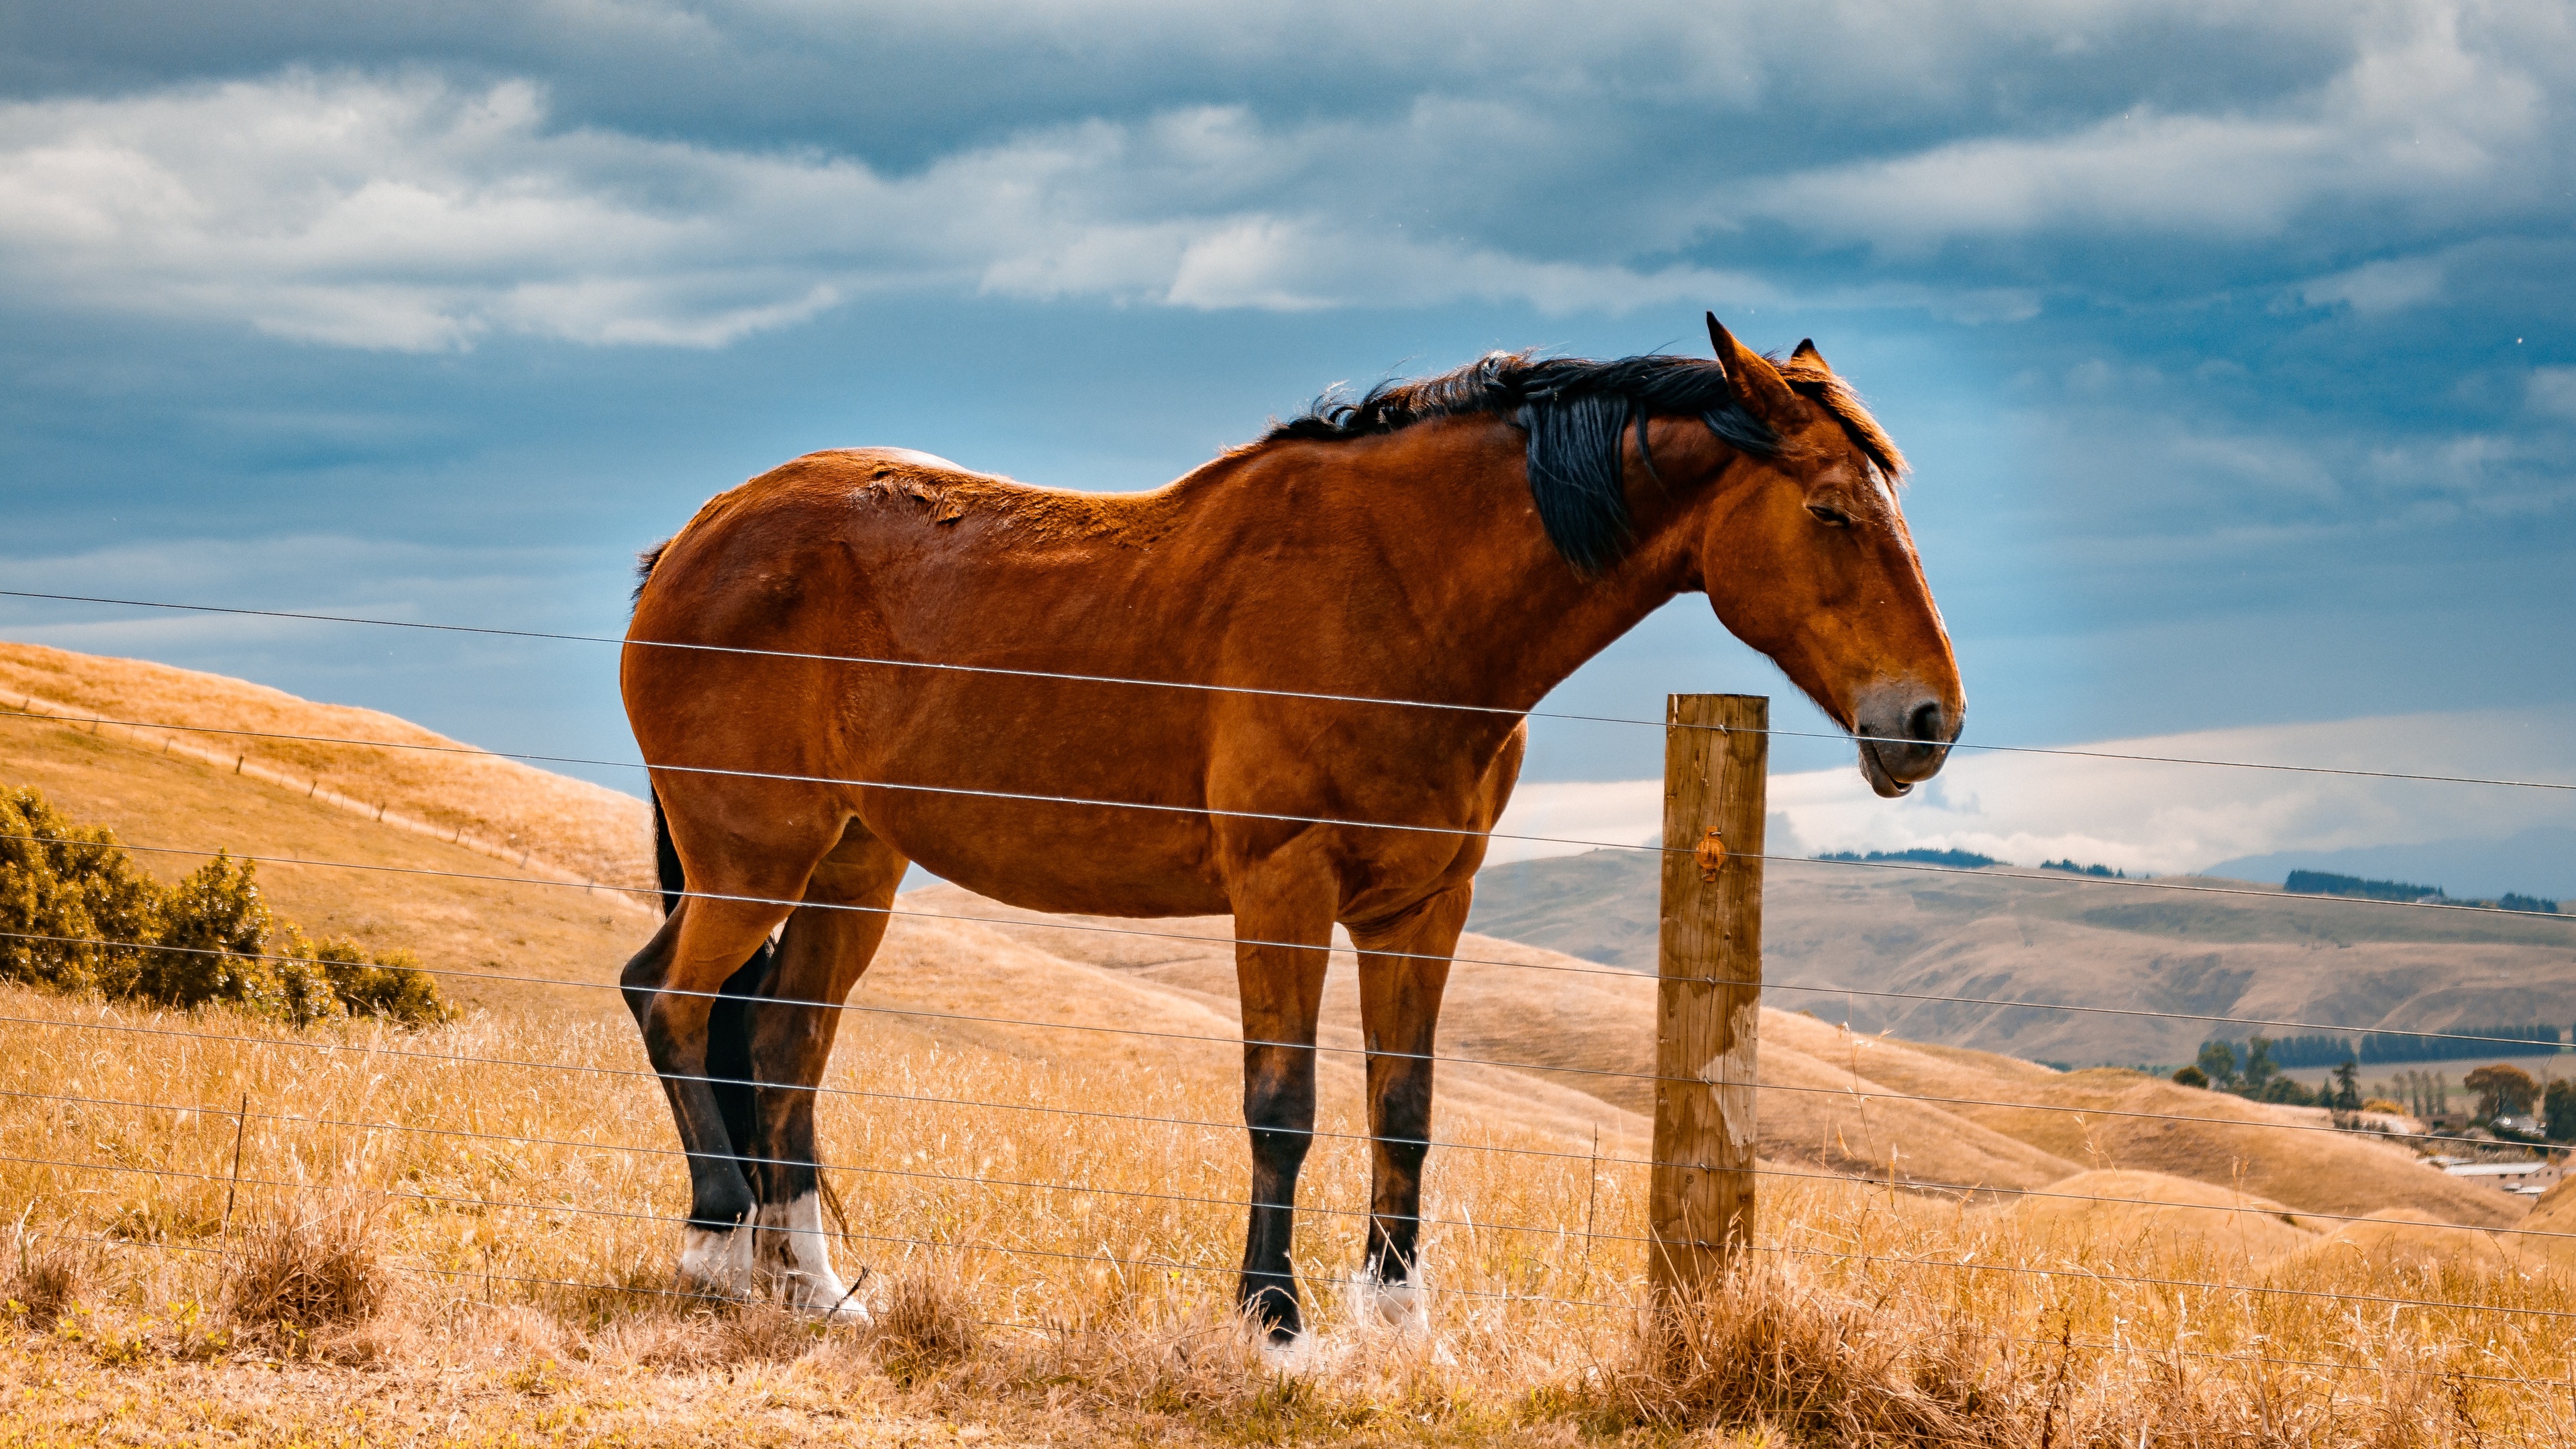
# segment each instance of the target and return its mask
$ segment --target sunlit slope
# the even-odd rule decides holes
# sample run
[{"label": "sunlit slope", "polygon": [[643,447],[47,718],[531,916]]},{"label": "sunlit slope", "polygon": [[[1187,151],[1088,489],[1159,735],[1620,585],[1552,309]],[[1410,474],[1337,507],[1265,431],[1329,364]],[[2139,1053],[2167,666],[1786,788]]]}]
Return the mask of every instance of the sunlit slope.
[{"label": "sunlit slope", "polygon": [[[1758,1127],[1762,1153],[1776,1171],[1883,1176],[1926,1188],[1986,1190],[2036,1189],[2097,1170],[2145,1170],[2275,1199],[2295,1210],[2349,1215],[2402,1207],[2463,1224],[2503,1225],[2521,1214],[2517,1199],[2442,1177],[2385,1142],[2322,1130],[2324,1113],[2256,1104],[2120,1071],[2065,1073],[2007,1057],[1857,1034],[1801,1013],[1765,1011],[1759,1063],[1764,1084]],[[1480,1062],[1526,1064],[1528,1079],[1599,1099],[1641,1121],[1652,1112],[1652,982],[1536,948],[1471,935],[1462,942],[1442,1017],[1441,1054]],[[907,908],[1010,924],[988,930],[1204,1001],[1216,1020],[1234,1020],[1234,963],[1224,918],[1144,922],[1036,916],[946,886],[907,896]],[[1355,957],[1337,951],[1325,994],[1325,1042],[1347,1046],[1359,1041]],[[1450,1092],[1495,1067],[1443,1064],[1444,1111],[1467,1110]]]},{"label": "sunlit slope", "polygon": [[2103,1170],[2083,1173],[2050,1186],[2044,1193],[2015,1198],[1983,1210],[1997,1223],[2015,1227],[2030,1240],[2043,1245],[2121,1242],[2154,1253],[2197,1248],[2250,1263],[2266,1263],[2312,1247],[2341,1225],[2335,1221],[2301,1217],[2273,1200],[2189,1178],[2149,1171]]},{"label": "sunlit slope", "polygon": [[[651,910],[611,892],[553,880],[513,881],[527,873],[486,854],[319,802],[303,791],[122,738],[49,721],[0,720],[0,785],[36,787],[78,822],[109,827],[129,846],[177,847],[188,853],[137,849],[133,859],[157,878],[172,882],[216,852],[358,866],[261,864],[258,878],[272,906],[316,936],[347,935],[376,950],[406,948],[440,971],[607,984],[655,925]],[[552,988],[450,975],[440,977],[441,991],[458,1003],[595,1018],[624,1013],[608,990]]]},{"label": "sunlit slope", "polygon": [[[155,754],[220,762],[226,772],[282,786],[321,804],[456,843],[530,871],[632,886],[651,885],[649,808],[637,797],[476,751],[396,716],[356,707],[316,703],[245,681],[143,661],[81,654],[21,643],[0,643],[0,709],[170,725],[168,729],[97,727],[97,738],[141,744]],[[23,724],[0,716],[0,760],[13,758]],[[382,748],[263,737],[284,735],[315,736],[432,748]]]},{"label": "sunlit slope", "polygon": [[[2233,1030],[2200,1018],[2225,1016],[2425,1030],[2576,1019],[2576,919],[2430,911],[2284,893],[2242,882],[2173,877],[2156,886],[2211,886],[2256,894],[2200,894],[2076,878],[1881,868],[1778,860],[1766,867],[1765,978],[1776,986],[1851,989],[1777,993],[1775,1002],[1913,1040],[1987,1048],[2039,1061],[2186,1062],[2206,1036]],[[1655,965],[1656,858],[1649,852],[1603,851],[1497,867],[1479,878],[1475,929],[1651,974]],[[2132,1016],[1975,1004],[1978,1000],[2062,1003],[2152,1014]],[[1867,995],[1863,991],[1974,999],[1943,1002]]]}]

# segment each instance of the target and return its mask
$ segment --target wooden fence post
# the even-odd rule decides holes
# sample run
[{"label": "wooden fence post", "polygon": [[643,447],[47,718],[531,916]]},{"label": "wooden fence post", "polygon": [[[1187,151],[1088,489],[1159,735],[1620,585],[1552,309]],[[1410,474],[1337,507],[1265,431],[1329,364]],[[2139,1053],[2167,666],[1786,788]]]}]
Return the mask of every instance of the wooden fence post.
[{"label": "wooden fence post", "polygon": [[1690,1293],[1716,1276],[1751,1243],[1755,1200],[1755,1095],[1761,975],[1761,915],[1768,734],[1768,698],[1742,695],[1672,695],[1668,701],[1664,841],[1661,887],[1655,1117],[1649,1205],[1653,1284],[1659,1298]]}]

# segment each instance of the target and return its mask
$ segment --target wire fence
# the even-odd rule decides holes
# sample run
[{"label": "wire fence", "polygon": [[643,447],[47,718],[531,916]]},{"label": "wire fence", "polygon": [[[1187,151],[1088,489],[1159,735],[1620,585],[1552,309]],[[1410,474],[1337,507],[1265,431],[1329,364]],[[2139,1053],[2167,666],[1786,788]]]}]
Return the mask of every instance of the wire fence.
[{"label": "wire fence", "polygon": [[[807,1093],[814,1097],[932,1112],[1002,1112],[1082,1123],[1176,1129],[1212,1139],[1242,1134],[1242,1122],[1175,1111],[1131,1111],[1065,1102],[1020,1101],[836,1082],[781,1082],[713,1072],[692,1076],[592,1061],[549,1060],[539,1055],[503,1056],[440,1048],[432,1036],[407,1037],[378,1029],[363,1040],[320,1032],[215,1031],[198,1022],[168,1024],[118,1019],[109,1011],[89,1020],[74,1015],[0,1015],[0,1021],[24,1035],[57,1033],[177,1043],[221,1044],[266,1052],[315,1052],[479,1071],[497,1069],[595,1079],[648,1079]],[[1669,855],[1689,852],[1684,847],[1509,833],[1416,821],[1352,819],[1324,815],[1138,801],[912,781],[775,773],[678,762],[642,763],[534,753],[506,754],[458,746],[321,734],[249,730],[166,720],[38,711],[28,695],[14,714],[0,708],[0,717],[19,724],[85,725],[142,734],[193,735],[364,750],[406,751],[508,759],[528,763],[768,779],[846,789],[981,798],[1040,805],[1397,833],[1417,833]],[[139,1177],[171,1182],[218,1183],[280,1195],[322,1191],[324,1186],[296,1174],[242,1176],[238,1152],[241,1127],[253,1121],[280,1132],[356,1134],[363,1138],[439,1139],[521,1149],[538,1147],[665,1162],[690,1155],[676,1146],[479,1129],[427,1120],[285,1112],[202,1101],[168,1101],[85,1092],[68,1083],[62,1091],[0,1087],[0,1099],[178,1118],[222,1119],[236,1124],[233,1170],[113,1160],[112,1155],[25,1151],[0,1152],[0,1162],[72,1178]],[[2523,1301],[2299,1286],[2261,1279],[2198,1278],[2112,1268],[1871,1252],[1860,1246],[1779,1240],[1754,1244],[1760,1254],[1909,1271],[2116,1283],[2170,1295],[2213,1295],[2310,1301],[2392,1312],[2484,1316],[2554,1324],[2576,1319],[2576,1300],[2553,1291],[2528,1293]],[[1400,1052],[1333,1039],[1275,1041],[1096,1020],[934,1010],[867,1000],[760,999],[763,1006],[799,1006],[944,1030],[970,1027],[1221,1048],[1263,1046],[1374,1060],[1414,1060],[1553,1081],[1627,1083],[1643,1089],[1698,1080],[1593,1063],[1502,1055]],[[1768,1081],[1761,1091],[1836,1105],[1858,1113],[1895,1106],[1962,1112],[2037,1114],[2065,1119],[2080,1132],[2105,1121],[2191,1126],[2232,1134],[2288,1134],[2348,1138],[2356,1134],[2354,1122],[2247,1105],[2204,1114],[2132,1109],[2113,1105],[1897,1089],[1858,1076],[1847,1086]],[[1198,950],[1325,949],[1391,960],[1434,959],[1468,966],[1647,983],[1653,979],[1622,968],[1573,960],[1380,951],[1345,945],[1035,917],[1020,913],[940,910],[692,891],[687,897],[789,909],[862,912],[886,917],[1011,931],[1067,932],[1185,942]],[[1257,1206],[1249,1198],[999,1172],[980,1165],[971,1172],[853,1157],[807,1163],[737,1153],[746,1165],[811,1166],[830,1175],[971,1192],[1044,1194],[1235,1213]],[[1765,983],[1765,991],[2208,1024],[2214,1026],[2356,1033],[2362,1030],[2434,1043],[2471,1043],[2525,1051],[2536,1044],[2517,1038],[2453,1030],[2347,1026],[2311,1021],[1969,994],[1899,991],[1820,984]],[[2059,1202],[2238,1217],[2280,1210],[2246,1193],[2226,1201],[2091,1194],[1897,1174],[1891,1162],[1884,1173],[1868,1177],[1765,1162],[1753,1170],[1760,1178],[1817,1188],[1871,1185],[1918,1195],[1945,1195],[1962,1203]],[[1147,680],[925,661],[789,654],[862,666],[968,672],[1118,686],[1228,692],[1358,706],[1542,716],[1540,711],[1183,681]],[[981,1254],[1068,1264],[1132,1263],[1156,1271],[1230,1279],[1239,1269],[1230,1263],[1195,1261],[1171,1255],[1127,1260],[1105,1250],[855,1230],[844,1222],[834,1236],[851,1243],[912,1250]],[[1596,1194],[1602,1169],[1638,1171],[1671,1165],[1632,1152],[1591,1150],[1456,1137],[1384,1138],[1321,1126],[1264,1130],[1355,1147],[1376,1142],[1565,1165],[1582,1162]],[[1766,855],[1752,858],[1805,869],[1914,872],[2039,881],[2083,891],[2158,892],[2282,900],[2281,892],[2173,881],[1954,867],[1915,861],[1812,860]],[[664,1230],[688,1223],[686,1213],[449,1191],[397,1183],[384,1188],[391,1198],[427,1208],[627,1224]],[[2089,760],[2333,775],[2475,787],[2565,791],[2576,786],[2554,781],[2064,750],[1961,744],[2025,755],[2056,755]],[[662,893],[657,886],[399,865],[301,855],[239,855],[235,859],[310,870],[364,872],[491,885],[596,892],[648,902]],[[1651,1235],[1600,1226],[1588,1208],[1579,1229],[1569,1221],[1513,1221],[1427,1210],[1418,1221],[1427,1229],[1580,1245],[1586,1264],[1595,1243],[1640,1253],[1653,1243]],[[546,640],[634,645],[640,641],[584,636],[0,590],[0,595]],[[551,1289],[639,1294],[689,1301],[710,1297],[684,1288],[463,1269],[423,1259],[408,1265],[430,1274]],[[1451,1283],[1439,1290],[1468,1300],[1613,1313],[1631,1313],[1641,1301],[1633,1291],[1588,1298],[1560,1293],[1502,1291]],[[616,983],[434,965],[417,969],[450,982],[499,984],[569,993],[623,992]],[[0,940],[47,946],[261,957],[261,953],[172,946],[76,932],[0,931]],[[2333,909],[2471,912],[2538,922],[2565,922],[2569,919],[2461,902],[2381,900],[2346,896],[2301,896],[2296,900]],[[60,1234],[95,1244],[190,1253],[207,1252],[207,1246],[153,1233]],[[2494,1238],[2540,1245],[2576,1240],[2576,1232],[2500,1224],[2479,1229]],[[1354,1207],[1319,1202],[1299,1204],[1302,1212],[1356,1224],[1384,1216],[1374,1206]],[[212,853],[201,845],[121,843],[97,848],[199,858]],[[2295,1220],[2354,1225],[2378,1220],[2374,1213],[2291,1210]],[[1665,722],[1592,715],[1545,716],[1664,729]],[[2371,1135],[2391,1141],[2447,1141],[2440,1135],[2380,1130]],[[2227,1361],[2308,1362],[2249,1354],[2205,1353],[2198,1356]],[[0,835],[0,841],[40,842],[57,849],[82,846],[47,836]],[[996,1318],[992,1326],[1036,1329],[1045,1325]],[[665,994],[720,998],[721,992],[672,990]],[[641,642],[647,647],[702,648],[706,646]],[[2350,1367],[2316,1360],[2311,1367]],[[2497,1375],[2496,1382],[2529,1382]]]}]

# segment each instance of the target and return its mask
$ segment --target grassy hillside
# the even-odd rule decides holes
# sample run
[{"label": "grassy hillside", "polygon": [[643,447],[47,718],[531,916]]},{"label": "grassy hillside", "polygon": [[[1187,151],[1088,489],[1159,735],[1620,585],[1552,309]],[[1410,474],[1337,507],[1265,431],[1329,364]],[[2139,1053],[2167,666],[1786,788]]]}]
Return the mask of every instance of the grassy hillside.
[{"label": "grassy hillside", "polygon": [[[2293,896],[2238,881],[2171,880],[2264,892],[2256,896],[2189,895],[2087,880],[1874,869],[1829,863],[1771,861],[1766,872],[1765,979],[1780,986],[1828,987],[2427,1030],[2531,1020],[2576,1021],[2576,919],[2409,910],[2332,898]],[[1651,974],[1655,968],[1656,858],[1645,852],[1599,851],[1498,867],[1480,877],[1473,928]],[[2200,1022],[1783,991],[1773,1001],[1874,1032],[2061,1062],[2183,1062],[2219,1027]]]},{"label": "grassy hillside", "polygon": [[[302,789],[128,737],[25,716],[0,716],[0,782],[37,787],[76,821],[115,829],[141,867],[168,884],[216,853],[350,863],[365,869],[267,863],[258,867],[260,884],[275,907],[316,935],[348,935],[372,950],[411,949],[429,967],[448,971],[607,983],[658,922],[652,909],[625,895],[544,877],[533,868],[324,801]],[[624,1016],[608,992],[553,993],[518,984],[444,976],[441,991],[460,1004],[569,1013],[587,1018]],[[338,778],[364,780],[354,761]],[[605,821],[584,824],[605,836]]]},{"label": "grassy hillside", "polygon": [[[218,1011],[165,1015],[0,987],[0,1206],[35,1235],[4,1245],[0,1371],[29,1392],[0,1403],[0,1438],[154,1442],[221,1430],[239,1439],[908,1443],[955,1435],[1005,1442],[1564,1442],[1600,1436],[1725,1443],[1759,1411],[1777,1443],[2338,1442],[2339,1424],[2392,1424],[2390,1442],[2445,1443],[2465,1417],[2490,1444],[2551,1420],[2547,1389],[2444,1376],[2558,1373],[2576,1253],[2514,1232],[2520,1201],[2442,1177],[2380,1141],[2304,1130],[2319,1119],[2117,1071],[2059,1072],[2005,1055],[1852,1032],[1834,1016],[1764,1013],[1761,1211],[1752,1271],[1697,1315],[1680,1359],[1635,1337],[1651,1102],[1651,982],[1527,943],[1473,935],[1451,982],[1441,1041],[1444,1063],[1425,1208],[1437,1350],[1415,1351],[1351,1328],[1338,1285],[1357,1258],[1368,1189],[1352,959],[1337,958],[1327,992],[1320,1137],[1303,1184],[1298,1258],[1334,1347],[1297,1387],[1262,1376],[1223,1318],[1246,1190],[1229,921],[1042,918],[946,886],[909,894],[847,1018],[818,1114],[855,1264],[890,1327],[860,1336],[668,1295],[686,1182],[663,1101],[608,982],[654,916],[579,884],[482,882],[514,847],[570,876],[643,868],[633,801],[482,757],[451,757],[460,805],[418,761],[347,751],[318,785],[104,728],[0,719],[0,773],[134,842],[391,868],[264,867],[277,907],[311,927],[416,950],[431,967],[543,976],[557,985],[443,984],[476,1013],[421,1032],[348,1021],[300,1032]],[[333,710],[197,674],[42,651],[53,702],[106,701],[133,718],[312,723]],[[364,1315],[280,1324],[243,1306],[245,1276],[275,1252],[321,1253],[389,1295]],[[2430,1306],[2358,1317],[2325,1292],[2420,1299]],[[452,831],[454,842],[359,808],[371,794]],[[2576,1235],[2564,1188],[2528,1224]],[[39,1290],[58,1267],[78,1309],[56,1319]],[[203,857],[139,855],[166,880]],[[2462,1302],[2540,1310],[2497,1318]]]},{"label": "grassy hillside", "polygon": [[[453,842],[531,873],[636,886],[651,886],[649,810],[639,798],[478,752],[395,716],[355,707],[319,704],[248,682],[149,662],[78,654],[29,644],[0,643],[0,761],[15,758],[10,733],[27,727],[6,717],[11,713],[110,719],[171,728],[81,727],[101,739],[139,745],[155,754],[204,762],[405,831]],[[312,736],[429,748],[375,748],[272,737]]]}]

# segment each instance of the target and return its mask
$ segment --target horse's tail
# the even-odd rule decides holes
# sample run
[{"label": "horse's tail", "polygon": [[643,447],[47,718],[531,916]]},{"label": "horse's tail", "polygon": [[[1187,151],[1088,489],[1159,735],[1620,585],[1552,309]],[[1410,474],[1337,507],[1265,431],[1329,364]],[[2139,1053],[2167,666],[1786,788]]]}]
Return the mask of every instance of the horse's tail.
[{"label": "horse's tail", "polygon": [[658,793],[648,789],[652,806],[655,864],[663,911],[666,917],[676,910],[686,891],[686,876],[675,847]]}]

